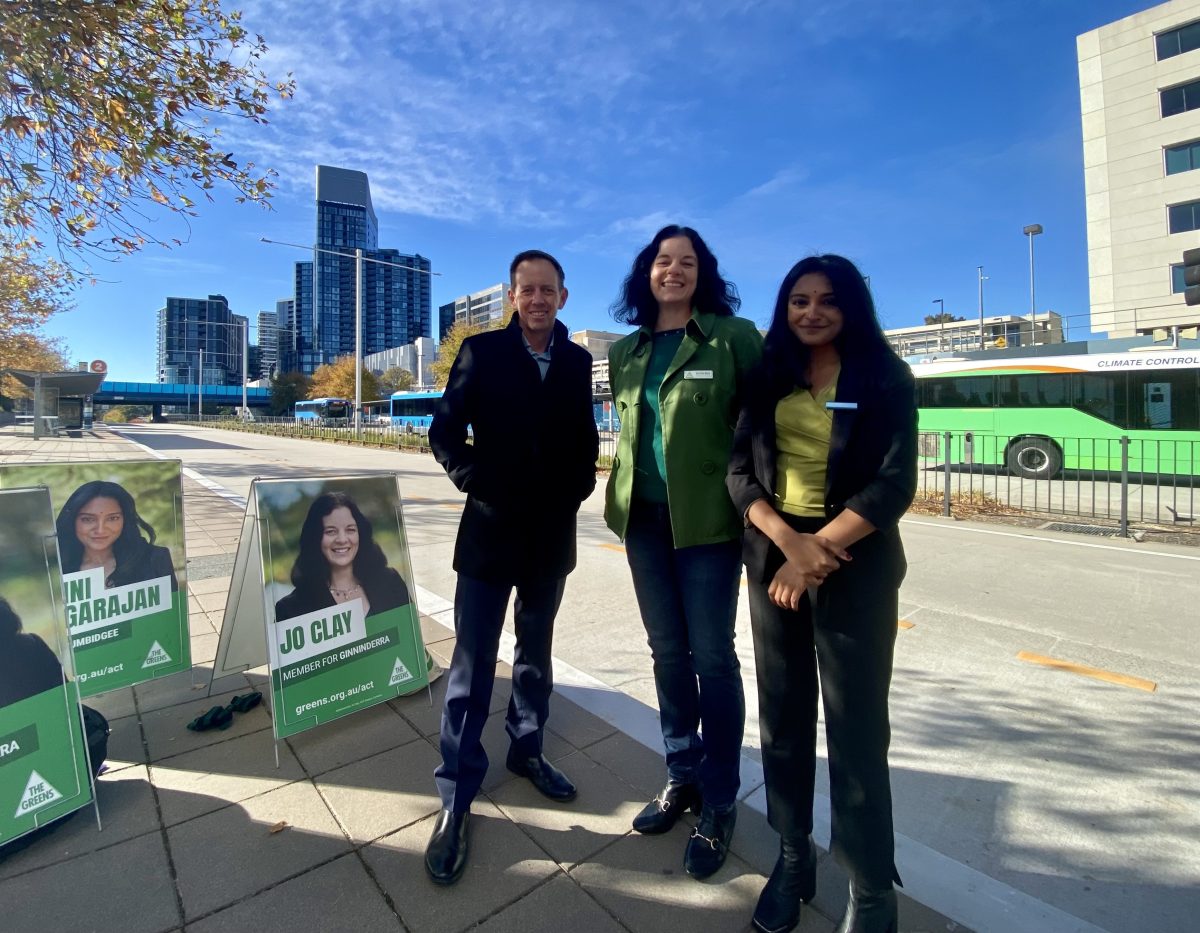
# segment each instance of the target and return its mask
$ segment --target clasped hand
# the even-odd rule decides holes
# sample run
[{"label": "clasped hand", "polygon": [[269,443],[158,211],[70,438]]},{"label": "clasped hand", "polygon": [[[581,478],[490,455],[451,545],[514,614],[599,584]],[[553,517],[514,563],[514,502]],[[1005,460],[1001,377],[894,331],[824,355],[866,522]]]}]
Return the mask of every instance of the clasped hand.
[{"label": "clasped hand", "polygon": [[785,562],[776,573],[768,589],[768,595],[774,603],[782,608],[794,610],[798,609],[800,600],[808,587],[820,585],[828,575],[840,567],[839,560],[848,561],[852,559],[846,550],[827,538],[817,534],[793,534],[784,549]]}]

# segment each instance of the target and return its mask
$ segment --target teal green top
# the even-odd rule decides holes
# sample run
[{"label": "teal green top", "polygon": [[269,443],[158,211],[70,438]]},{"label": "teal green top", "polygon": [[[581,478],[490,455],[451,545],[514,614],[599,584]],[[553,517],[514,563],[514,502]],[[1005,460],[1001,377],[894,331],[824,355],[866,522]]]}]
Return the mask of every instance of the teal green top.
[{"label": "teal green top", "polygon": [[684,328],[654,333],[651,355],[641,390],[643,414],[639,424],[639,435],[632,496],[637,499],[662,504],[668,501],[660,403],[660,390],[669,367],[683,341]]}]

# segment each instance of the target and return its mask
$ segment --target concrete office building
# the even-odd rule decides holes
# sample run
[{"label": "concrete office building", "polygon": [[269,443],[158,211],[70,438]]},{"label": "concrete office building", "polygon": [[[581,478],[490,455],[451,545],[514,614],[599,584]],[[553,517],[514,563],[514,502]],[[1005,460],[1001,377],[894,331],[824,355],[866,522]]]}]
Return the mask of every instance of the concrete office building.
[{"label": "concrete office building", "polygon": [[499,283],[482,290],[456,298],[452,301],[439,306],[439,319],[438,336],[439,342],[444,338],[447,331],[457,322],[465,322],[470,325],[485,325],[502,318],[508,285]]},{"label": "concrete office building", "polygon": [[981,347],[979,318],[934,324],[926,324],[884,330],[885,337],[901,357],[919,356],[939,353],[947,355],[965,351],[1021,347],[1045,344],[1060,344],[1064,342],[1065,334],[1061,315],[1055,312],[1045,312],[1036,314],[1036,319],[1028,314],[1021,316],[1010,315],[986,316],[983,320],[983,339]]},{"label": "concrete office building", "polygon": [[159,383],[178,383],[214,385],[242,385],[243,343],[249,322],[247,317],[231,313],[227,299],[220,295],[211,295],[204,299],[197,298],[167,297],[165,306],[159,309],[157,321],[157,373]]},{"label": "concrete office building", "polygon": [[371,354],[364,357],[364,366],[370,371],[379,375],[391,368],[398,367],[412,373],[414,377],[414,390],[432,387],[434,383],[432,364],[437,357],[435,344],[430,337],[419,337],[411,344]]},{"label": "concrete office building", "polygon": [[1200,309],[1184,305],[1181,252],[1200,243],[1200,0],[1171,0],[1077,37],[1084,157],[1091,320],[1092,330],[1122,337],[1166,327],[1194,324],[1200,317]]},{"label": "concrete office building", "polygon": [[279,320],[287,320],[286,308],[282,319],[278,310],[278,305],[289,305],[293,303],[289,300],[277,302],[277,311],[260,311],[257,316],[256,331],[256,345],[258,349],[259,362],[262,375],[268,377],[277,370],[278,354]]},{"label": "concrete office building", "polygon": [[294,307],[287,321],[278,324],[286,332],[280,353],[280,368],[285,371],[297,370],[310,375],[321,365],[355,352],[355,332],[357,288],[355,250],[363,250],[362,284],[362,351],[364,355],[410,343],[419,337],[431,337],[430,260],[421,256],[378,247],[378,224],[371,200],[369,182],[365,173],[320,164],[316,168],[316,235],[312,259],[295,263]]}]

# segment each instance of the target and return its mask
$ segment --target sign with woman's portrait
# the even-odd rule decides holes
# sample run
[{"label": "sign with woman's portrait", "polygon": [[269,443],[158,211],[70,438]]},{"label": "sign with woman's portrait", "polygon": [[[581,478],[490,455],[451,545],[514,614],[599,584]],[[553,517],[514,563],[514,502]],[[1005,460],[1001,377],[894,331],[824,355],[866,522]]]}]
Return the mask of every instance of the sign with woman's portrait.
[{"label": "sign with woman's portrait", "polygon": [[72,669],[68,636],[59,596],[61,585],[50,498],[46,488],[0,491],[0,845],[83,806],[93,800],[77,691],[69,679]]},{"label": "sign with woman's portrait", "polygon": [[259,521],[268,648],[277,735],[283,737],[423,687],[427,682],[426,660],[412,584],[412,576],[396,478],[388,475],[255,482],[253,495]]},{"label": "sign with woman's portrait", "polygon": [[81,694],[86,697],[191,668],[186,589],[180,461],[153,460],[39,464],[6,464],[0,467],[0,487],[9,488],[42,484],[49,488],[56,517],[55,526],[61,560],[64,605]]}]

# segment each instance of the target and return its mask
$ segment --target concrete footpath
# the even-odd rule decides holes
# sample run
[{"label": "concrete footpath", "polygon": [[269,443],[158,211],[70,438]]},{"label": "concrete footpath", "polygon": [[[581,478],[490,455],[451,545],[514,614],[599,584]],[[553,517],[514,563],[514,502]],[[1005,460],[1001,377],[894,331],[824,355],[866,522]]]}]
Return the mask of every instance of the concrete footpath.
[{"label": "concrete footpath", "polygon": [[[692,816],[659,838],[632,833],[629,822],[663,782],[663,757],[645,741],[658,730],[654,711],[626,698],[596,696],[586,682],[559,679],[546,738],[546,753],[577,783],[580,796],[568,805],[553,804],[503,768],[510,666],[499,663],[485,746],[493,763],[472,820],[470,862],[462,881],[450,888],[436,888],[423,871],[423,853],[439,803],[433,782],[444,677],[426,692],[392,701],[278,743],[279,767],[275,767],[271,721],[265,705],[238,716],[227,731],[188,732],[185,724],[211,706],[252,688],[267,691],[265,668],[209,684],[243,514],[237,503],[185,476],[187,570],[194,670],[88,700],[110,719],[109,762],[96,787],[104,829],[99,832],[90,809],[21,852],[0,860],[0,930],[9,931],[299,931],[574,931],[747,931],[756,898],[774,861],[778,844],[761,811],[761,794],[741,805],[730,858],[715,878],[696,883],[681,868]],[[143,450],[106,431],[76,439],[39,440],[0,432],[0,463],[145,458]],[[832,931],[845,902],[845,876],[827,855],[821,856],[818,899],[803,910],[800,932]],[[422,626],[429,651],[446,667],[454,646],[447,605],[423,599]],[[967,929],[901,895],[901,931],[957,931]],[[641,723],[630,730],[630,711],[640,708]],[[615,702],[621,715],[604,714]]]}]

